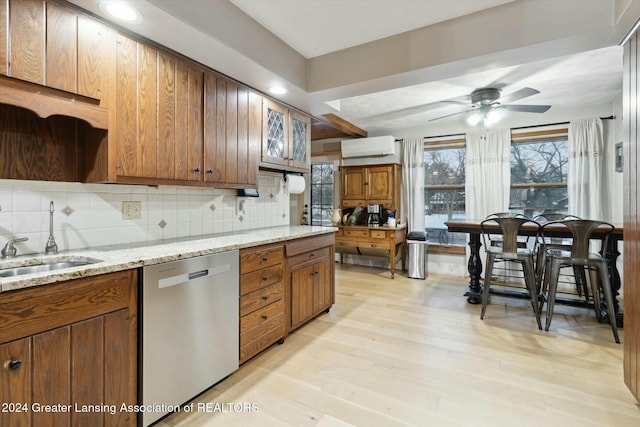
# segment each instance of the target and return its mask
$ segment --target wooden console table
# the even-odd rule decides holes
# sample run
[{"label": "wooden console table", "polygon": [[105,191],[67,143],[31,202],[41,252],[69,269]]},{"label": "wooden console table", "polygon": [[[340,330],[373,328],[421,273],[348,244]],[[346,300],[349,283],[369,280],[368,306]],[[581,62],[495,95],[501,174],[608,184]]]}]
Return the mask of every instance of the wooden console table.
[{"label": "wooden console table", "polygon": [[[396,254],[401,252],[401,257],[402,269],[405,270],[406,246],[406,232],[407,228],[406,224],[402,224],[396,227],[388,227],[382,226],[378,227],[356,226],[338,226],[339,230],[336,234],[336,252],[340,254],[340,261],[343,262],[344,251],[340,249],[351,248],[355,249],[354,254],[374,256],[384,256],[389,258],[391,277],[393,280],[395,274],[396,264]],[[362,249],[377,249],[381,250],[381,255],[362,253]]]}]

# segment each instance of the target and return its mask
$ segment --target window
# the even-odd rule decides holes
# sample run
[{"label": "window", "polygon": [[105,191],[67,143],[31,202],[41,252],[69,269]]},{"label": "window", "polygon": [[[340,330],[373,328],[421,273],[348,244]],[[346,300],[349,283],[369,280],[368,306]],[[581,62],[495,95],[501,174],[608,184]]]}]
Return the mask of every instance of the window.
[{"label": "window", "polygon": [[567,213],[568,206],[567,187],[568,159],[568,139],[566,129],[545,135],[545,132],[536,132],[534,137],[524,137],[514,134],[512,138],[511,157],[511,177],[510,210],[533,218],[537,215],[554,212]]},{"label": "window", "polygon": [[330,226],[334,199],[334,167],[333,163],[322,163],[320,164],[311,164],[311,171],[311,225],[319,225]]},{"label": "window", "polygon": [[445,224],[448,220],[465,218],[465,168],[466,150],[464,144],[464,138],[446,141],[431,141],[426,143],[424,151],[425,173],[425,226],[428,238],[431,242],[444,245],[467,245],[467,236],[463,233],[449,233]]}]

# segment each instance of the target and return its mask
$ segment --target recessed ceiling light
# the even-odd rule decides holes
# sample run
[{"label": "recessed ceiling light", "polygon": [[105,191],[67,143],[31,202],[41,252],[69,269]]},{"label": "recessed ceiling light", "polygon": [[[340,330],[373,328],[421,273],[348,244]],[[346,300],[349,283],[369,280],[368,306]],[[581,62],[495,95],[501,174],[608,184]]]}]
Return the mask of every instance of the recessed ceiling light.
[{"label": "recessed ceiling light", "polygon": [[268,89],[271,94],[277,95],[281,95],[287,93],[287,89],[282,86],[279,86],[276,85],[272,86]]},{"label": "recessed ceiling light", "polygon": [[137,23],[143,21],[143,17],[141,13],[136,9],[125,1],[120,1],[114,0],[112,1],[103,1],[99,3],[99,8],[106,13],[115,18],[124,21],[133,23]]}]

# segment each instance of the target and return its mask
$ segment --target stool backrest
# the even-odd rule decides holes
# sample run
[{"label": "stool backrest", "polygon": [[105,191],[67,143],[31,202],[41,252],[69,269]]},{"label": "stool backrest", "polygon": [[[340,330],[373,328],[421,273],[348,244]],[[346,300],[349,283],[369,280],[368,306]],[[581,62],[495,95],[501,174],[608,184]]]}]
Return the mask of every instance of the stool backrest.
[{"label": "stool backrest", "polygon": [[586,259],[589,255],[589,244],[596,229],[600,228],[603,234],[602,236],[603,244],[606,246],[609,236],[615,227],[611,224],[606,222],[596,220],[574,219],[566,219],[568,220],[554,221],[544,224],[541,229],[542,236],[545,236],[545,229],[548,233],[552,227],[557,227],[557,225],[561,225],[567,228],[570,232],[572,236],[571,253],[572,258],[581,259]]},{"label": "stool backrest", "polygon": [[519,246],[518,241],[518,236],[524,224],[529,223],[535,226],[534,234],[537,236],[541,226],[536,222],[521,214],[507,213],[490,214],[480,225],[485,249],[488,248],[487,243],[487,239],[492,235],[498,234],[496,228],[499,227],[502,238],[502,251],[505,253],[516,253]]}]

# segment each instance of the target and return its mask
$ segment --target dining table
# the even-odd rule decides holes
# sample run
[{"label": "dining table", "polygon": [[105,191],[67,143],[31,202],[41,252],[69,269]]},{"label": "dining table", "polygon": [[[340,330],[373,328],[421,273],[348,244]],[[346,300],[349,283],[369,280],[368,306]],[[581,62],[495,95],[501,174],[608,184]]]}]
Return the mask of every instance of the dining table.
[{"label": "dining table", "polygon": [[[614,229],[605,240],[607,227],[598,227],[592,235],[592,239],[604,241],[599,254],[608,259],[608,270],[614,303],[612,308],[608,307],[602,299],[600,306],[601,310],[596,315],[599,323],[609,323],[609,311],[613,309],[618,327],[623,327],[623,312],[618,300],[619,292],[621,288],[621,278],[616,263],[620,254],[618,246],[619,242],[623,240],[623,225],[614,224]],[[470,304],[481,304],[482,288],[481,277],[483,269],[480,253],[482,232],[481,225],[482,220],[472,219],[458,219],[444,222],[449,233],[468,233],[469,258],[467,264],[469,276],[469,285],[464,295]],[[571,234],[568,229],[560,224],[550,224],[544,227],[544,237],[555,238],[571,238]],[[539,227],[533,223],[524,223],[518,235],[527,236],[536,236],[539,232]],[[556,298],[556,304],[563,304],[592,307],[594,303],[570,298]],[[524,292],[503,291],[491,289],[491,294],[524,298],[530,297]],[[494,233],[501,233],[499,228],[496,224],[490,232]]]}]

